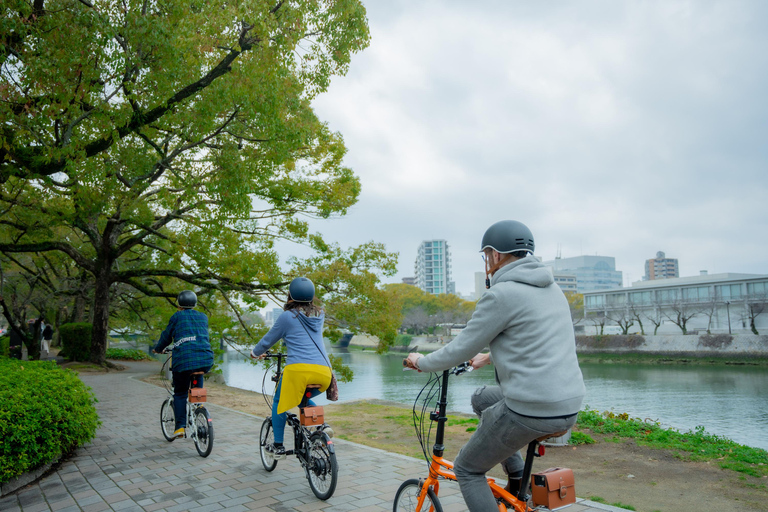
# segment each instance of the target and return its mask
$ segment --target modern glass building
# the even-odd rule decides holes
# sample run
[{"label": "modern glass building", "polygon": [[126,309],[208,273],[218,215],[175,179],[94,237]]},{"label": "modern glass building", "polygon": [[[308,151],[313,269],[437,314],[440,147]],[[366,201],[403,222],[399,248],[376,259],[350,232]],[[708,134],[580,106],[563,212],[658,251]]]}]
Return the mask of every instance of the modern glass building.
[{"label": "modern glass building", "polygon": [[415,285],[427,293],[436,295],[446,293],[455,294],[455,283],[451,281],[451,263],[448,243],[444,240],[428,240],[422,242],[418,250],[417,258],[415,264]]},{"label": "modern glass building", "polygon": [[[572,284],[565,280],[569,277],[575,277],[576,291],[582,293],[590,291],[620,288],[623,283],[622,272],[615,269],[615,258],[604,256],[576,256],[578,257],[560,258],[542,263],[551,267],[555,276],[562,277],[558,283],[562,287],[567,284]],[[568,291],[574,291],[569,285]]]}]

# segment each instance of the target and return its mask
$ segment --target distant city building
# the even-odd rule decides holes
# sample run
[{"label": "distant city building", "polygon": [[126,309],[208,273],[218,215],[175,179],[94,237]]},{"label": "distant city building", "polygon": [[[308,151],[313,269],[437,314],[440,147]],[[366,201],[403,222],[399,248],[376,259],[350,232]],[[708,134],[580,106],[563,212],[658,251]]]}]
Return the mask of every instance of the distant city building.
[{"label": "distant city building", "polygon": [[555,283],[560,287],[563,292],[578,292],[577,278],[575,274],[558,272],[553,271],[553,275]]},{"label": "distant city building", "polygon": [[271,327],[277,319],[283,312],[283,308],[272,308],[272,310],[265,312],[265,324],[269,327]]},{"label": "distant city building", "polygon": [[449,246],[445,240],[428,240],[422,242],[418,250],[417,258],[415,264],[415,285],[427,293],[434,294],[442,294],[446,293],[455,294],[455,284],[451,279],[451,263],[449,250]]},{"label": "distant city building", "polygon": [[480,298],[486,290],[486,276],[485,272],[475,272],[474,275],[475,289],[474,293],[475,297],[475,300],[479,300]]},{"label": "distant city building", "polygon": [[590,291],[620,288],[623,282],[622,272],[615,269],[615,258],[606,256],[576,256],[578,257],[560,258],[542,263],[552,268],[554,276],[562,276],[564,286],[570,284],[565,280],[574,276],[576,280],[576,291],[582,293]]},{"label": "distant city building", "polygon": [[658,251],[656,254],[656,258],[646,260],[645,265],[645,273],[644,280],[650,280],[676,278],[679,278],[679,272],[678,259],[674,258],[666,258],[664,251]]},{"label": "distant city building", "polygon": [[699,276],[650,280],[632,283],[632,287],[615,290],[584,292],[584,311],[588,321],[598,322],[603,321],[606,326],[617,325],[619,321],[634,320],[633,331],[639,331],[638,318],[642,321],[646,332],[651,334],[658,329],[658,333],[680,333],[681,329],[675,323],[685,318],[687,332],[751,332],[752,327],[761,332],[768,327],[768,275],[727,273],[710,275],[703,270]]},{"label": "distant city building", "polygon": [[401,279],[404,284],[412,285],[416,286],[416,281],[415,277],[405,277]]}]

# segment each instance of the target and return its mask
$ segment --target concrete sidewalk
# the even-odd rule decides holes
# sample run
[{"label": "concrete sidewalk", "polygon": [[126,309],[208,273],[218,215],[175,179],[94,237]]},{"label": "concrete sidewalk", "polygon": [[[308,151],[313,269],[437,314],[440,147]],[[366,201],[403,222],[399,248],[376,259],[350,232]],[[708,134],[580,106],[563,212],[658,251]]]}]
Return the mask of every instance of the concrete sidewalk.
[{"label": "concrete sidewalk", "polygon": [[[128,363],[129,371],[99,375],[82,374],[81,379],[92,388],[98,400],[97,409],[103,423],[92,443],[79,449],[56,469],[36,482],[0,499],[0,510],[11,512],[75,511],[96,512],[111,510],[122,511],[244,511],[307,512],[320,510],[337,511],[392,511],[394,494],[404,480],[423,475],[427,469],[424,461],[334,439],[340,468],[339,484],[332,498],[324,502],[314,497],[303,471],[294,457],[281,461],[273,472],[265,472],[260,461],[257,438],[262,419],[223,407],[209,405],[216,433],[212,454],[204,459],[198,455],[191,440],[183,439],[168,443],[161,435],[159,421],[160,404],[167,395],[164,389],[137,380],[142,376],[159,370],[157,363]],[[466,510],[457,485],[446,481],[440,488],[440,499],[446,512],[456,512]],[[624,510],[580,499],[577,504],[565,509],[571,512]]]}]

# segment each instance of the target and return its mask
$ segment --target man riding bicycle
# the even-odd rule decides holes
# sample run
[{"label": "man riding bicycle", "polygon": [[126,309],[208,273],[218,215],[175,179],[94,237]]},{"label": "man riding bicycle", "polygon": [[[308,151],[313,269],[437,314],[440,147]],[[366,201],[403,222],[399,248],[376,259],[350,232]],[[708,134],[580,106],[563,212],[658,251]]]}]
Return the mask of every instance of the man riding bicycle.
[{"label": "man riding bicycle", "polygon": [[[498,386],[488,386],[478,389],[472,398],[473,408],[481,420],[476,431],[454,460],[454,472],[467,505],[472,512],[497,510],[496,502],[486,480],[485,473],[500,462],[509,478],[507,490],[515,493],[519,487],[524,465],[523,458],[518,452],[530,442],[545,435],[568,430],[574,424],[586,390],[576,356],[574,332],[567,300],[553,278],[552,272],[533,256],[534,240],[530,230],[520,222],[507,220],[495,223],[484,234],[481,245],[484,256],[488,290],[480,299],[465,329],[448,345],[426,356],[416,353],[408,355],[408,365],[422,371],[434,372],[445,370],[469,359],[476,368],[494,363]],[[479,353],[489,347],[490,354]]]},{"label": "man riding bicycle", "polygon": [[[156,345],[152,351],[159,354],[168,347],[172,350],[172,373],[174,392],[173,406],[175,418],[175,425],[174,438],[184,437],[186,425],[186,410],[187,396],[192,378],[192,374],[202,372],[206,374],[214,364],[214,355],[209,341],[208,318],[204,313],[194,310],[197,303],[197,296],[192,290],[184,290],[177,296],[177,305],[178,311],[172,315],[166,328],[162,333]],[[196,387],[203,387],[203,375],[198,375]]]}]

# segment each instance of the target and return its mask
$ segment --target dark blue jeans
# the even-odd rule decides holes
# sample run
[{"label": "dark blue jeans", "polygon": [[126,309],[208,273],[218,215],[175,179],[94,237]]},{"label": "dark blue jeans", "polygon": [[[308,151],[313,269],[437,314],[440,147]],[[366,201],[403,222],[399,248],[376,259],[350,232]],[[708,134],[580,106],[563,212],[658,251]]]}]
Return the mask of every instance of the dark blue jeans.
[{"label": "dark blue jeans", "polygon": [[172,375],[174,391],[173,397],[173,401],[175,420],[175,429],[186,427],[186,404],[191,380],[192,382],[192,387],[203,388],[203,375],[196,375],[193,380],[192,373],[209,370],[205,368],[179,372],[173,371]]}]

